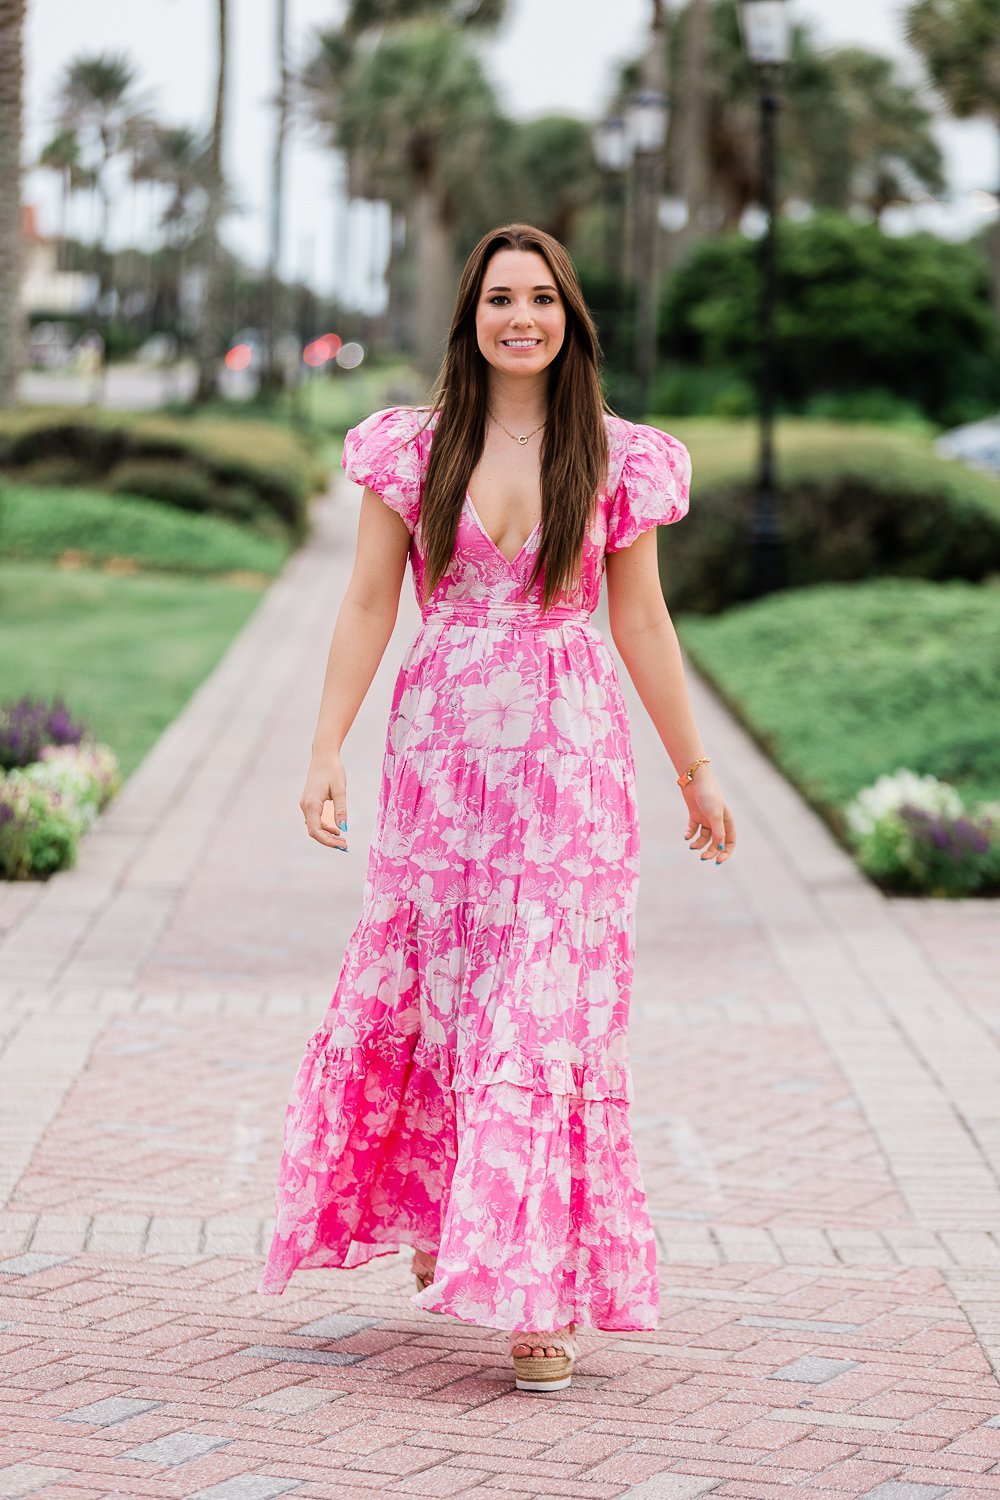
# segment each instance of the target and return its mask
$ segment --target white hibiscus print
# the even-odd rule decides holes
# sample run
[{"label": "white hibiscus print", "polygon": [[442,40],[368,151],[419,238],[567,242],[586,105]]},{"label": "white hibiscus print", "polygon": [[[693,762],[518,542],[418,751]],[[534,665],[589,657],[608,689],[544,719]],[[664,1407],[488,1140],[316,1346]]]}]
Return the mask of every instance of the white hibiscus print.
[{"label": "white hibiscus print", "polygon": [[398,753],[401,749],[419,744],[437,727],[434,712],[438,695],[432,686],[407,688],[401,696],[395,717],[390,727],[390,740],[393,752]]},{"label": "white hibiscus print", "polygon": [[492,676],[488,683],[471,685],[462,695],[462,709],[465,720],[464,737],[470,743],[484,747],[511,747],[525,745],[531,733],[537,708],[534,690],[519,672],[501,672]]},{"label": "white hibiscus print", "polygon": [[607,694],[602,684],[594,679],[583,680],[576,676],[568,675],[559,682],[560,695],[553,700],[551,710],[552,721],[561,734],[580,749],[589,749],[606,737],[611,728],[611,717],[606,708]]}]

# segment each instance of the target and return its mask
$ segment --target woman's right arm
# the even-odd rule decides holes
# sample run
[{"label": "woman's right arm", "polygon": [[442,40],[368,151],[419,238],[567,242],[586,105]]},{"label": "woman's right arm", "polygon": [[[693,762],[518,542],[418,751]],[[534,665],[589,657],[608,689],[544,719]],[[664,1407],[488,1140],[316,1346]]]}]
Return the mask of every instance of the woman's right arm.
[{"label": "woman's right arm", "polygon": [[408,529],[402,518],[367,487],[363,491],[354,568],[338,614],[330,646],[310,764],[300,804],[311,837],[329,847],[347,849],[345,831],[328,831],[319,821],[324,800],[333,800],[337,827],[347,822],[346,778],[339,751],[375,675],[395,625],[410,540]]}]

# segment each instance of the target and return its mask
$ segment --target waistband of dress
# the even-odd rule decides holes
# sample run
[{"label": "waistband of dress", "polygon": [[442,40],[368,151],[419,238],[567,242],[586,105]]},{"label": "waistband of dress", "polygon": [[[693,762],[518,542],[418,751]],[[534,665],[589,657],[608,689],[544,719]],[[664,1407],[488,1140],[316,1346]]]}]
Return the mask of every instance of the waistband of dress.
[{"label": "waistband of dress", "polygon": [[463,624],[487,626],[515,626],[519,628],[549,628],[569,622],[589,624],[592,615],[586,610],[570,606],[554,605],[543,613],[536,605],[488,603],[476,601],[453,601],[430,607],[422,612],[422,621],[426,623],[433,619],[452,620]]}]

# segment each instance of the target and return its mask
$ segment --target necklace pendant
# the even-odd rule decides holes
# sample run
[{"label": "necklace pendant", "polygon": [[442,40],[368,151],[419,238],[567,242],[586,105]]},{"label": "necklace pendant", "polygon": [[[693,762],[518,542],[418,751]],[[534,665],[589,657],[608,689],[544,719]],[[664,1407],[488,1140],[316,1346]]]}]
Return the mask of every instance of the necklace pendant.
[{"label": "necklace pendant", "polygon": [[528,435],[520,435],[516,437],[519,444],[524,445],[528,442],[529,438]]}]

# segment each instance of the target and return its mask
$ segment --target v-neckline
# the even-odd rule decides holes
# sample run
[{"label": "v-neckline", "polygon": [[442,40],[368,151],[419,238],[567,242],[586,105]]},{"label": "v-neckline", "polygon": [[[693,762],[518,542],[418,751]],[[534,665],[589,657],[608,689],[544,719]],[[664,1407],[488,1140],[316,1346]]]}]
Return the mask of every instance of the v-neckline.
[{"label": "v-neckline", "polygon": [[468,489],[465,497],[473,516],[481,531],[495,551],[509,567],[517,563],[540,528],[541,520],[536,523],[520,548],[513,558],[508,558],[502,551],[487,530],[476,508]]}]

